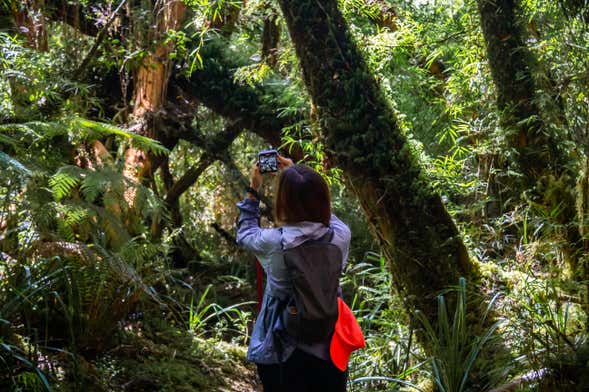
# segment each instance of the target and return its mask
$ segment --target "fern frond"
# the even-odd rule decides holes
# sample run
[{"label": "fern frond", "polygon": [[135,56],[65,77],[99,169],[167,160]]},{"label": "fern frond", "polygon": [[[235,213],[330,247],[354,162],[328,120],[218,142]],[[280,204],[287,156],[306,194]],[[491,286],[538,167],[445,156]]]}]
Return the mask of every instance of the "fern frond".
[{"label": "fern frond", "polygon": [[169,154],[169,150],[162,145],[159,141],[127,131],[119,127],[110,124],[98,122],[81,118],[77,118],[74,122],[79,127],[82,132],[85,132],[87,138],[92,139],[111,135],[121,137],[130,141],[136,147],[144,151],[150,152],[156,156],[160,156]]},{"label": "fern frond", "polygon": [[71,242],[75,241],[75,235],[73,227],[68,224],[63,220],[58,218],[57,223],[57,229],[59,236],[69,242]]},{"label": "fern frond", "polygon": [[0,124],[0,133],[8,133],[10,132],[29,137],[34,141],[40,140],[44,138],[50,138],[59,135],[67,135],[68,130],[62,123],[54,121],[43,122],[41,121],[30,121],[32,122],[20,123],[14,123]]},{"label": "fern frond", "polygon": [[136,202],[140,207],[143,218],[158,221],[167,221],[171,220],[171,216],[165,202],[153,192],[153,190],[143,185],[137,186]]},{"label": "fern frond", "polygon": [[103,207],[92,205],[91,207],[95,212],[99,220],[99,226],[106,234],[108,238],[119,243],[127,241],[129,238],[129,234],[122,221],[121,221],[120,217]]},{"label": "fern frond", "polygon": [[101,183],[95,180],[96,176],[90,174],[83,180],[81,184],[80,189],[84,198],[87,202],[92,203],[96,200],[102,189]]},{"label": "fern frond", "polygon": [[24,136],[30,136],[36,139],[41,139],[41,135],[36,132],[28,123],[18,124],[13,124],[9,123],[7,124],[0,124],[0,133],[4,134],[10,132],[19,133]]},{"label": "fern frond", "polygon": [[79,234],[80,230],[79,226],[89,221],[92,215],[89,209],[83,205],[77,204],[59,204],[55,203],[55,209],[60,219],[57,220],[58,232],[60,236],[69,242],[74,242],[76,239],[76,234]]},{"label": "fern frond", "polygon": [[69,194],[76,187],[80,184],[82,176],[82,169],[78,167],[74,166],[65,166],[60,168],[58,172],[50,178],[49,183],[50,188],[53,192],[55,200],[59,201]]},{"label": "fern frond", "polygon": [[161,245],[154,243],[146,242],[142,236],[132,238],[132,239],[125,243],[117,253],[125,262],[132,265],[138,269],[145,266],[147,261],[153,261],[158,255],[162,253]]},{"label": "fern frond", "polygon": [[111,253],[99,246],[94,247],[98,254],[102,256],[104,260],[108,262],[110,268],[116,278],[122,283],[128,286],[134,286],[145,294],[155,302],[161,305],[165,306],[165,303],[161,300],[152,287],[148,286],[141,275],[137,271],[137,270],[123,260],[119,255]]}]

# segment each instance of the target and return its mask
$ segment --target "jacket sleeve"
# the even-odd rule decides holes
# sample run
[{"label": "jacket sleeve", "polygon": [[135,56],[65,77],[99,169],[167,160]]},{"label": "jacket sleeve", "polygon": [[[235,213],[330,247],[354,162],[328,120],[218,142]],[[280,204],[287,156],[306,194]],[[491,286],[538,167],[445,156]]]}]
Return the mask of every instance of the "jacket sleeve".
[{"label": "jacket sleeve", "polygon": [[266,256],[270,254],[281,240],[277,235],[276,229],[264,229],[260,227],[260,216],[259,201],[247,198],[237,203],[237,206],[240,211],[237,227],[237,244],[241,247],[252,252],[258,256]]}]

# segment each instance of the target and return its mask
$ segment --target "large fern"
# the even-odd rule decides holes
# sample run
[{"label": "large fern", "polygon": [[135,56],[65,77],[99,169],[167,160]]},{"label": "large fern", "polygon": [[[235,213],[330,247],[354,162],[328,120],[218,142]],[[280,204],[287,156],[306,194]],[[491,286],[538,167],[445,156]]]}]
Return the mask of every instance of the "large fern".
[{"label": "large fern", "polygon": [[79,142],[87,142],[104,138],[109,136],[113,136],[123,141],[128,141],[134,146],[144,151],[151,153],[156,156],[160,156],[169,154],[169,150],[156,140],[130,132],[122,128],[107,123],[94,121],[77,116],[71,116],[56,120],[48,121],[36,121],[20,123],[12,123],[0,124],[0,144],[21,145],[22,147],[43,141],[49,141],[58,136],[66,136],[72,143]]},{"label": "large fern", "polygon": [[[31,122],[17,123],[10,123],[0,124],[0,136],[3,136],[5,141],[10,142],[13,146],[17,144],[22,147],[31,146],[31,144],[45,139],[50,139],[56,136],[63,135],[67,135],[69,130],[63,127],[60,122],[52,121],[45,122],[41,121],[29,121]],[[4,141],[0,138],[0,142]]]},{"label": "large fern", "polygon": [[112,193],[123,197],[124,191],[127,189],[139,186],[135,183],[130,181],[120,172],[110,167],[105,167],[97,170],[90,170],[86,171],[81,183],[80,189],[85,200],[90,203],[95,202],[100,195],[106,193]]},{"label": "large fern", "polygon": [[116,136],[128,140],[136,147],[144,151],[149,152],[157,156],[165,155],[169,154],[169,150],[156,140],[127,131],[122,128],[109,124],[90,120],[82,118],[75,118],[72,122],[72,127],[76,127],[82,132],[84,139],[98,139],[107,136]]}]

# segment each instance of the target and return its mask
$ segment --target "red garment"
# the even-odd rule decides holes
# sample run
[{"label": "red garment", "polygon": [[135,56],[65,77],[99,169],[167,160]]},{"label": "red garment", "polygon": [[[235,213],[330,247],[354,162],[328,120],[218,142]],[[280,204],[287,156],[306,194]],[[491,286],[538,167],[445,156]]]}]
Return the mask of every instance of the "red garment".
[{"label": "red garment", "polygon": [[335,327],[330,346],[330,354],[332,361],[336,367],[342,371],[346,370],[348,361],[351,353],[356,350],[365,347],[365,340],[361,329],[351,310],[343,300],[338,297],[338,318]]}]

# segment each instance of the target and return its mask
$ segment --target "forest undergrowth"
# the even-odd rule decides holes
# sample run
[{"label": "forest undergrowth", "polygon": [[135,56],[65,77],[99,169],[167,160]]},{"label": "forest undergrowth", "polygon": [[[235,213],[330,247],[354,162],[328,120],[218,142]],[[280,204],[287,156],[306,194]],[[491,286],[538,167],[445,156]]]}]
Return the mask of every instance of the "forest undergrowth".
[{"label": "forest undergrowth", "polygon": [[[244,194],[248,169],[259,151],[271,146],[321,172],[330,184],[333,211],[352,229],[349,263],[341,279],[344,297],[362,326],[368,346],[352,355],[349,365],[349,391],[502,392],[512,391],[569,392],[589,391],[589,127],[589,36],[588,2],[572,0],[499,1],[476,0],[325,0],[325,9],[304,0],[310,11],[341,13],[347,30],[334,32],[342,49],[357,45],[359,59],[342,63],[344,72],[361,63],[361,80],[371,80],[388,113],[360,112],[359,119],[374,115],[395,125],[379,138],[404,141],[402,150],[374,158],[378,145],[360,152],[369,131],[354,123],[332,125],[301,69],[312,63],[282,12],[293,2],[265,0],[164,0],[156,2],[0,0],[0,391],[261,391],[255,365],[244,359],[257,310],[256,260],[235,245],[236,203]],[[352,155],[358,167],[367,167],[361,181],[402,155],[412,167],[377,179],[387,191],[371,205],[361,198],[357,173],[340,164]],[[468,258],[439,267],[431,262],[448,243],[464,244]],[[428,234],[416,245],[415,256],[385,251],[404,247],[402,228],[416,227]],[[446,213],[457,234],[418,218],[425,208]],[[420,172],[427,186],[396,190],[386,187],[407,173]],[[387,200],[396,198],[415,213],[381,216],[372,214]],[[262,225],[272,226],[272,179],[262,189]],[[341,126],[358,140],[341,152],[329,127]],[[444,282],[442,291],[428,286],[444,268],[459,278]],[[350,87],[348,100],[365,109],[367,84],[364,91]],[[422,273],[404,276],[395,256],[411,263]],[[337,87],[348,75],[336,72],[327,79]],[[459,276],[460,263],[467,265],[468,276]],[[431,249],[432,238],[441,248]]]}]

